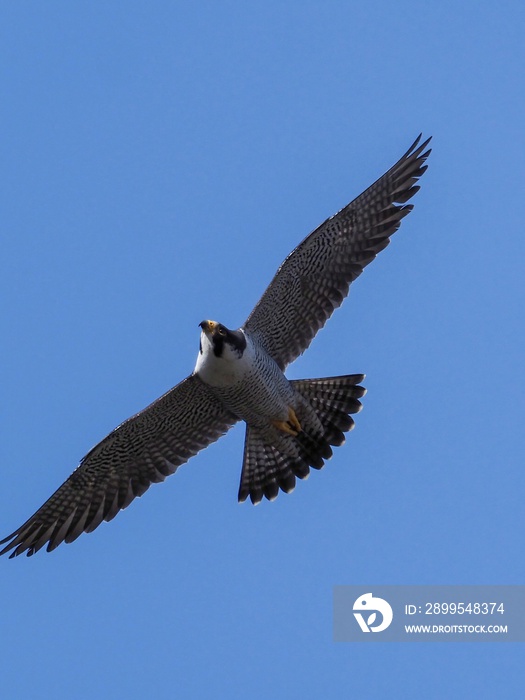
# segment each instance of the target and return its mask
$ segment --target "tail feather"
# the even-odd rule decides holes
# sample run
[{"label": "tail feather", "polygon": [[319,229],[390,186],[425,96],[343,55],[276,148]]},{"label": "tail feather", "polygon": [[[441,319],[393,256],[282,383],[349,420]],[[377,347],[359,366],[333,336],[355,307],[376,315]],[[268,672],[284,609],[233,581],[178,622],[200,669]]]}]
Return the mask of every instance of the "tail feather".
[{"label": "tail feather", "polygon": [[338,377],[300,380],[292,380],[292,385],[314,405],[321,407],[325,410],[338,410],[347,414],[357,413],[361,410],[362,406],[359,400],[366,393],[366,389],[358,384],[365,379],[363,374],[357,374]]},{"label": "tail feather", "polygon": [[[311,467],[318,469],[324,467],[324,461],[332,456],[332,446],[341,446],[345,440],[345,434],[355,426],[351,415],[361,411],[360,398],[366,393],[366,389],[358,384],[365,378],[360,374],[335,377],[300,380],[292,380],[291,384],[304,400],[304,406],[295,410],[304,429],[296,437],[290,436],[295,446],[295,455],[281,453],[275,446],[265,442],[256,428],[247,425],[242,473],[238,497],[239,501],[244,501],[249,496],[253,504],[260,502],[264,496],[269,500],[276,498],[280,489],[287,493],[294,489],[296,477],[303,479],[307,477]],[[308,416],[313,410],[317,416],[316,425],[322,426],[322,433],[308,421]]]},{"label": "tail feather", "polygon": [[297,460],[282,453],[271,445],[265,444],[257,430],[247,425],[242,473],[238,497],[239,502],[245,501],[249,495],[253,504],[259,503],[264,496],[269,500],[273,500],[277,497],[279,488],[287,494],[295,488],[296,476],[303,479],[309,475],[309,466],[301,460]]},{"label": "tail feather", "polygon": [[[345,440],[344,430],[342,430],[338,427],[331,423],[326,426],[325,438],[330,445],[337,446],[341,446],[344,444]],[[349,429],[350,429],[354,426],[352,424]]]}]

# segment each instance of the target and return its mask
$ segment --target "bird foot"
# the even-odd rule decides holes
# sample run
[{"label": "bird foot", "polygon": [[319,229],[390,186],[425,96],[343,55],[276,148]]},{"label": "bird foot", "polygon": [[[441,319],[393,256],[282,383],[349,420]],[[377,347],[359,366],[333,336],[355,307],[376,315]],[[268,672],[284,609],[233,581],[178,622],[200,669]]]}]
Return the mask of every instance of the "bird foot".
[{"label": "bird foot", "polygon": [[293,436],[297,436],[299,432],[301,432],[302,428],[293,408],[289,407],[288,412],[288,417],[287,421],[273,420],[272,423],[275,427],[285,433]]}]

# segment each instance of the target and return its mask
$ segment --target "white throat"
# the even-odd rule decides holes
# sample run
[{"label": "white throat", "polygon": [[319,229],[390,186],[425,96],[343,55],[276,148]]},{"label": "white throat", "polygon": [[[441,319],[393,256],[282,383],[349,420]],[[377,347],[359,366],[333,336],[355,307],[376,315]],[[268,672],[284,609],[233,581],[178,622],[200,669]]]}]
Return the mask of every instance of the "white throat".
[{"label": "white throat", "polygon": [[203,330],[200,337],[201,349],[198,356],[194,371],[204,383],[214,387],[228,387],[242,380],[246,373],[251,370],[253,359],[253,346],[250,339],[246,337],[247,345],[241,357],[227,344],[225,344],[222,356],[218,358],[214,353],[212,341]]}]

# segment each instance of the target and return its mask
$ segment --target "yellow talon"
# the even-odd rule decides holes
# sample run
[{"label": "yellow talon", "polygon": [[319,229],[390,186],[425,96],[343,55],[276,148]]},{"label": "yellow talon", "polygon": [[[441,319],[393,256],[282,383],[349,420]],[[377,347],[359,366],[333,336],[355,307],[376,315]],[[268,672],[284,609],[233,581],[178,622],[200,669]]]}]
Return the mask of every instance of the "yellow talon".
[{"label": "yellow talon", "polygon": [[297,433],[301,432],[302,428],[300,423],[296,415],[294,410],[290,406],[288,414],[288,422],[291,426],[296,432]]},{"label": "yellow talon", "polygon": [[285,433],[293,436],[297,436],[299,432],[301,432],[302,428],[297,417],[293,408],[289,407],[288,412],[288,417],[287,421],[273,420],[272,423],[275,427]]}]

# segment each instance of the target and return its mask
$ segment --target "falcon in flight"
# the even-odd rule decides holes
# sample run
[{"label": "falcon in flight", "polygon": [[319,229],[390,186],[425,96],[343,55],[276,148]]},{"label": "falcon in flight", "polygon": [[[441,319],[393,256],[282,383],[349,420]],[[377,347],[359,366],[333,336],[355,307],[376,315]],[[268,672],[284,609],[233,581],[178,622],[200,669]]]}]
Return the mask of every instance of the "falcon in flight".
[{"label": "falcon in flight", "polygon": [[320,469],[332,453],[332,447],[342,445],[354,422],[351,416],[360,410],[364,375],[357,374],[319,379],[287,380],[284,369],[307,348],[316,334],[347,295],[350,285],[385,246],[413,205],[405,204],[418,190],[417,180],[425,171],[429,139],[421,144],[421,134],[401,159],[363,193],[312,232],[287,257],[244,324],[236,331],[210,319],[201,322],[200,346],[194,371],[173,389],[115,429],[83,458],[78,467],[40,509],[0,544],[6,544],[0,554],[11,552],[10,558],[26,552],[29,557],[47,544],[47,552],[97,528],[103,520],[111,520],[154,482],[160,482],[240,420],[246,422],[246,434],[238,500],[257,504],[264,497],[273,501],[280,489],[287,493],[294,489],[296,478],[307,478],[310,468]]}]

